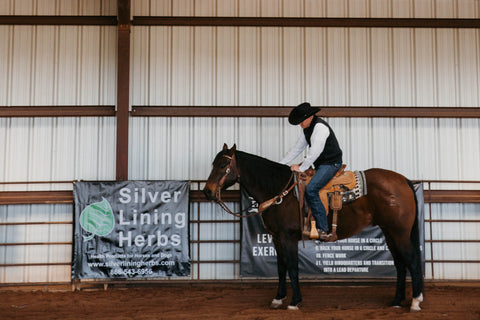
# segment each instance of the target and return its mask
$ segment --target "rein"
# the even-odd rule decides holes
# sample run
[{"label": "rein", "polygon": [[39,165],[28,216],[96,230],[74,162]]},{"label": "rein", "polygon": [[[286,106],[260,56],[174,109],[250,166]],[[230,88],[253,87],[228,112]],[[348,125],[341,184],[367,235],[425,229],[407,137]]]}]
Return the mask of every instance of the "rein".
[{"label": "rein", "polygon": [[279,205],[282,203],[283,199],[298,183],[296,180],[290,187],[288,187],[292,180],[295,175],[293,171],[287,183],[280,193],[280,194],[271,199],[261,203],[258,208],[258,210],[246,215],[242,215],[243,212],[246,212],[254,206],[254,203],[245,209],[237,212],[232,212],[226,205],[221,198],[221,190],[223,186],[228,175],[232,172],[236,172],[237,179],[240,180],[240,176],[236,164],[236,160],[235,156],[222,155],[231,161],[225,172],[224,176],[220,179],[216,194],[217,202],[221,207],[225,211],[235,216],[240,218],[249,217],[257,214],[261,216],[264,211],[273,205]]},{"label": "rein", "polygon": [[295,175],[295,172],[292,172],[290,178],[280,194],[270,199],[265,201],[259,205],[258,213],[260,215],[266,210],[273,205],[280,205],[282,202],[284,197],[297,185],[298,185],[298,180],[296,181],[289,187],[288,186],[291,182]]}]

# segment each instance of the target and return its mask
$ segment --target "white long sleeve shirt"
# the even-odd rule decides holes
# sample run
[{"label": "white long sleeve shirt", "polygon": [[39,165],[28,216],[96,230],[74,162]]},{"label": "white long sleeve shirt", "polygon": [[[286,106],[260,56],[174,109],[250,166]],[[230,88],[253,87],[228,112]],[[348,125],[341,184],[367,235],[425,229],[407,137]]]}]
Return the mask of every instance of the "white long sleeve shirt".
[{"label": "white long sleeve shirt", "polygon": [[[315,161],[320,155],[323,152],[325,145],[327,139],[330,134],[329,128],[325,125],[321,123],[316,123],[313,130],[310,140],[311,141],[311,145],[303,162],[300,167],[300,171],[304,172],[306,170],[312,166]],[[308,147],[308,143],[302,131],[302,133],[296,143],[289,151],[279,163],[286,164],[295,159],[298,155],[302,153],[305,148]]]}]

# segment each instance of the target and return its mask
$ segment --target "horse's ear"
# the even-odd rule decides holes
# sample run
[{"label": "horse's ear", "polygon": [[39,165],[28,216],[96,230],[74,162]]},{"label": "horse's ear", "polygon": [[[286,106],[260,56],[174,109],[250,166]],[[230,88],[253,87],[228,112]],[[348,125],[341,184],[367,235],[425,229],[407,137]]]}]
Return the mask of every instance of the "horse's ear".
[{"label": "horse's ear", "polygon": [[234,144],[230,150],[231,153],[233,154],[236,150],[236,144]]},{"label": "horse's ear", "polygon": [[228,147],[226,143],[224,143],[222,151],[223,150],[229,149],[228,148]]}]

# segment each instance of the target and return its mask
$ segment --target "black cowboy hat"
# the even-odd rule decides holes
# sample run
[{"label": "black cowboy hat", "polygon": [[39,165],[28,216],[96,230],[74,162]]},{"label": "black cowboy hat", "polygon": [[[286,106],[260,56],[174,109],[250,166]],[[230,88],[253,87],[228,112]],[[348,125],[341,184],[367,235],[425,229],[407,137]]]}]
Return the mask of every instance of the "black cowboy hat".
[{"label": "black cowboy hat", "polygon": [[297,125],[316,113],[322,109],[318,107],[311,107],[310,103],[306,102],[304,102],[296,107],[290,112],[289,117],[289,123],[293,125]]}]

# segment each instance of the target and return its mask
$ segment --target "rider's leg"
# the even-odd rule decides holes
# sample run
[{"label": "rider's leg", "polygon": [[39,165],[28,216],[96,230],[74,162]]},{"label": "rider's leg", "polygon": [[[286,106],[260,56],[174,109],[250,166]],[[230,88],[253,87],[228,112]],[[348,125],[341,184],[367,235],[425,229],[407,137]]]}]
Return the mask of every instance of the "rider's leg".
[{"label": "rider's leg", "polygon": [[328,232],[328,222],[326,214],[326,210],[321,201],[319,196],[319,192],[331,179],[340,168],[342,164],[334,164],[330,165],[329,164],[325,165],[321,165],[317,168],[315,174],[307,185],[305,193],[310,206],[317,225],[317,228],[324,232]]}]

